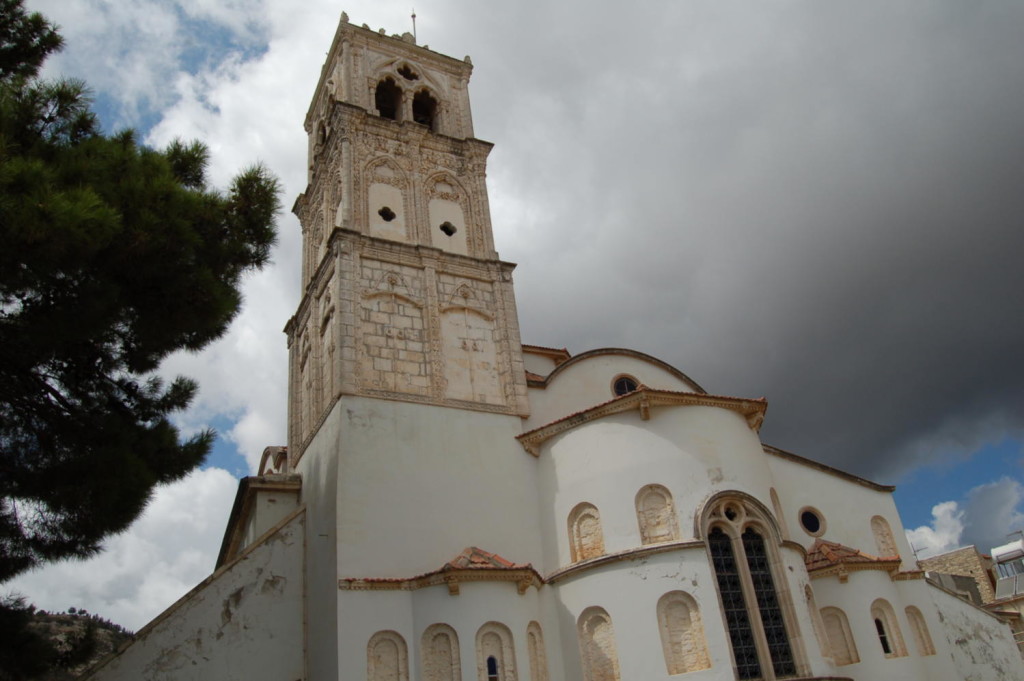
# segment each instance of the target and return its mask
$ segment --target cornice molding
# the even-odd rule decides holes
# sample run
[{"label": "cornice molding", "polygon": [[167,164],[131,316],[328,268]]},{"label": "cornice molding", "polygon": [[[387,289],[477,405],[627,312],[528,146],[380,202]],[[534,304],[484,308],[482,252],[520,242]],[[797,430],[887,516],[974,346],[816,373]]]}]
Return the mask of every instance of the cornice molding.
[{"label": "cornice molding", "polygon": [[612,415],[637,410],[645,421],[651,419],[651,407],[700,406],[728,409],[743,416],[751,429],[757,432],[762,424],[768,404],[764,398],[748,399],[684,392],[656,390],[641,385],[637,390],[582,411],[567,416],[517,436],[524,449],[533,456],[538,457],[542,446],[547,440],[586,423]]}]

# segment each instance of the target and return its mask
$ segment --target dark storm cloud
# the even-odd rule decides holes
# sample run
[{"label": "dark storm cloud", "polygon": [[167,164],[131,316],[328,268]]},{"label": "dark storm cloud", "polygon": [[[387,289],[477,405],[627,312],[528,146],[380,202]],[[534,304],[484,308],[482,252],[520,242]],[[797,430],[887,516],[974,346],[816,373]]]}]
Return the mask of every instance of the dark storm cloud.
[{"label": "dark storm cloud", "polygon": [[969,453],[978,443],[1020,433],[1024,422],[1024,276],[1021,265],[1024,243],[1024,9],[1019,3],[780,3],[736,5],[717,3],[657,3],[603,14],[592,5],[560,3],[557,8],[520,3],[461,15],[448,27],[478,64],[473,89],[477,134],[498,143],[490,161],[496,240],[504,258],[522,263],[515,278],[525,341],[581,351],[596,346],[634,346],[677,365],[713,392],[770,398],[765,440],[861,474],[889,480],[925,459]]}]

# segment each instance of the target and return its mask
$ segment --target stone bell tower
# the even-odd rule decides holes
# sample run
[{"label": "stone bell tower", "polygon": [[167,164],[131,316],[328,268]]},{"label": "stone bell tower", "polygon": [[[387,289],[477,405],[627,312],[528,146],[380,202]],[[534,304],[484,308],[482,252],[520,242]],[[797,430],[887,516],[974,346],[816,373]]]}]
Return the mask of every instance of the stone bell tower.
[{"label": "stone bell tower", "polygon": [[343,15],[304,123],[309,137],[308,187],[294,205],[303,231],[303,299],[286,328],[290,351],[289,451],[296,461],[341,395],[355,395],[515,415],[527,414],[526,386],[511,276],[513,265],[499,261],[493,242],[485,179],[486,160],[492,144],[474,138],[467,86],[473,66],[468,59],[460,61],[416,45],[411,35],[389,36],[350,24]]}]

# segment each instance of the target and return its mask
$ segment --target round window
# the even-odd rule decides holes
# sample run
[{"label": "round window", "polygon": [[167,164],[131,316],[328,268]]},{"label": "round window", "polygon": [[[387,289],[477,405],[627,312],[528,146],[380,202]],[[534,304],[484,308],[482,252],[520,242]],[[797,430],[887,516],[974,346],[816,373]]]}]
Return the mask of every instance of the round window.
[{"label": "round window", "polygon": [[638,386],[636,379],[631,376],[625,375],[621,375],[614,380],[613,385],[613,391],[616,396],[622,396],[637,390]]},{"label": "round window", "polygon": [[823,535],[825,528],[825,522],[823,516],[814,508],[806,507],[800,511],[799,516],[801,526],[809,535],[817,537]]}]

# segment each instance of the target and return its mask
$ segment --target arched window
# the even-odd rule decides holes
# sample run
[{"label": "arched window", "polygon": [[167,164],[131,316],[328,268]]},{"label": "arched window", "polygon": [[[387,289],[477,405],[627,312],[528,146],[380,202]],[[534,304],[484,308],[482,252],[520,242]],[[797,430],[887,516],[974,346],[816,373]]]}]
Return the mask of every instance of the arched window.
[{"label": "arched window", "polygon": [[871,524],[872,532],[874,536],[879,557],[899,557],[899,552],[892,531],[887,521],[883,517],[875,515],[871,520]]},{"label": "arched window", "polygon": [[370,639],[367,646],[368,667],[367,672],[368,681],[408,681],[408,670],[407,647],[404,638],[395,631],[381,631],[374,634]]},{"label": "arched window", "polygon": [[569,531],[571,555],[571,560],[575,562],[603,555],[605,551],[600,516],[596,507],[586,502],[577,505],[571,512],[569,518]]},{"label": "arched window", "polygon": [[413,115],[413,119],[416,123],[423,124],[433,131],[437,131],[436,125],[438,104],[436,99],[426,89],[422,89],[414,94],[412,105]]},{"label": "arched window", "polygon": [[871,613],[879,642],[886,658],[902,657],[907,655],[905,644],[894,612],[890,604],[885,599],[876,599],[871,606]]},{"label": "arched window", "polygon": [[527,638],[531,681],[548,681],[548,676],[546,654],[546,649],[544,643],[540,624],[534,621],[529,623],[527,630]]},{"label": "arched window", "polygon": [[516,670],[514,649],[511,631],[503,624],[496,622],[488,622],[479,629],[476,636],[478,671],[478,681],[516,681]]},{"label": "arched window", "polygon": [[797,674],[797,662],[790,639],[797,636],[795,620],[784,577],[779,581],[775,575],[779,569],[772,542],[777,542],[777,532],[771,524],[769,513],[747,497],[728,494],[713,499],[706,507],[704,522],[707,543],[730,639],[738,679],[756,679],[770,676],[769,669],[778,677],[792,676]]},{"label": "arched window", "polygon": [[392,120],[401,120],[402,91],[391,77],[387,77],[378,82],[375,93],[375,105],[380,117]]},{"label": "arched window", "polygon": [[657,615],[667,669],[670,675],[680,674],[709,668],[711,665],[699,609],[693,597],[683,591],[672,591],[661,597],[657,605]]},{"label": "arched window", "polygon": [[461,671],[458,638],[454,629],[446,624],[437,623],[432,625],[425,630],[421,639],[422,668],[424,681],[461,681]]},{"label": "arched window", "polygon": [[926,623],[920,610],[914,606],[908,606],[905,610],[906,615],[911,627],[915,642],[918,654],[922,656],[927,656],[936,654],[934,646]]},{"label": "arched window", "polygon": [[845,614],[841,609],[833,607],[826,607],[821,610],[821,616],[826,630],[834,664],[841,666],[860,662],[859,655]]},{"label": "arched window", "polygon": [[651,484],[641,489],[636,496],[635,502],[642,543],[647,544],[678,540],[679,536],[678,522],[670,492],[664,486]]},{"label": "arched window", "polygon": [[614,633],[611,620],[607,612],[599,607],[590,607],[583,611],[578,619],[578,634],[585,681],[619,681],[620,675]]}]

